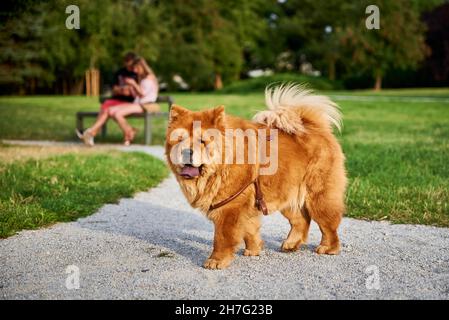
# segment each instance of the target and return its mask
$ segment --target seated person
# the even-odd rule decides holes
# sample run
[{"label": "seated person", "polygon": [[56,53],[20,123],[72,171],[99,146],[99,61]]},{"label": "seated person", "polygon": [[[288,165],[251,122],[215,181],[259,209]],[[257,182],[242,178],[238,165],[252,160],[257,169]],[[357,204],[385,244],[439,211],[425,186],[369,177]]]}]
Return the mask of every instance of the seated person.
[{"label": "seated person", "polygon": [[155,103],[157,99],[159,88],[158,81],[153,71],[148,65],[144,59],[137,57],[132,63],[132,70],[137,74],[137,81],[132,78],[125,78],[124,82],[128,86],[130,91],[135,93],[135,98],[131,103],[122,101],[118,104],[109,105],[103,109],[103,106],[108,100],[102,105],[102,110],[95,124],[90,128],[86,130],[83,134],[79,134],[80,139],[84,140],[87,145],[94,146],[94,138],[103,124],[111,117],[118,123],[124,134],[125,145],[129,145],[133,140],[137,131],[129,125],[125,118],[127,115],[135,113],[143,113],[144,111],[153,112],[159,111],[159,106]]},{"label": "seated person", "polygon": [[133,79],[137,81],[137,74],[133,70],[133,63],[138,57],[134,52],[128,52],[124,58],[124,66],[115,73],[113,79],[113,94],[112,98],[107,100],[116,100],[128,102],[132,102],[135,98],[136,94],[132,87],[126,83],[126,79]]},{"label": "seated person", "polygon": [[123,58],[124,66],[115,73],[113,78],[112,89],[113,94],[111,98],[107,99],[101,104],[100,111],[95,124],[90,128],[86,130],[82,133],[77,130],[76,132],[77,136],[81,139],[88,145],[93,146],[94,142],[93,138],[98,132],[106,121],[108,120],[108,116],[107,112],[110,107],[134,101],[136,94],[134,88],[127,83],[127,79],[133,79],[137,82],[137,74],[134,72],[133,67],[134,62],[138,57],[138,55],[132,52],[128,52]]}]

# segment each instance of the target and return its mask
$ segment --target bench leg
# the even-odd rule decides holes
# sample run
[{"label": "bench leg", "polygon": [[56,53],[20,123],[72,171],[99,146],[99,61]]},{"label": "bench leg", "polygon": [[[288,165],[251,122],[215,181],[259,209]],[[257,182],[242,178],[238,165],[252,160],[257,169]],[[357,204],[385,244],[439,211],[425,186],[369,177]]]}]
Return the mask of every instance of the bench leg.
[{"label": "bench leg", "polygon": [[144,129],[145,145],[150,145],[151,143],[152,138],[151,133],[151,116],[149,113],[145,112],[144,121]]},{"label": "bench leg", "polygon": [[78,115],[77,114],[76,126],[77,130],[82,133],[84,131],[83,122],[83,117]]}]

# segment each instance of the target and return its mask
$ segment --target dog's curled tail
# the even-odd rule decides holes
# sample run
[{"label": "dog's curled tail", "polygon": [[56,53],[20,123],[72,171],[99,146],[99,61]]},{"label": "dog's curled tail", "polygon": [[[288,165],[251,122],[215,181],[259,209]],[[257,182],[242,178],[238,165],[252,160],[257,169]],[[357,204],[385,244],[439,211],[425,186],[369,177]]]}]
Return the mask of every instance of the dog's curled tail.
[{"label": "dog's curled tail", "polygon": [[334,125],[340,132],[341,128],[341,114],[337,105],[327,97],[313,94],[312,90],[307,89],[302,85],[292,83],[288,83],[273,87],[267,87],[265,91],[265,96],[266,104],[269,110],[258,112],[253,119],[256,122],[264,124],[268,126],[277,128],[291,134],[300,134],[306,132],[307,128],[313,128],[331,131]]}]

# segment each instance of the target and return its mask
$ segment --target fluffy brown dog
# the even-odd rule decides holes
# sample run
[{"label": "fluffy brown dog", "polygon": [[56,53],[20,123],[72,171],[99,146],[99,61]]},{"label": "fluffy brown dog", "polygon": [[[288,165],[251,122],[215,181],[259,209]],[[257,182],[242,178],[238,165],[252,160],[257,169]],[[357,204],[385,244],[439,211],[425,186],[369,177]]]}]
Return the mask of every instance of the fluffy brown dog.
[{"label": "fluffy brown dog", "polygon": [[[337,230],[344,212],[344,195],[347,181],[344,166],[344,156],[340,146],[332,132],[332,126],[340,127],[340,114],[335,103],[326,97],[314,95],[300,86],[291,84],[268,89],[265,94],[268,110],[257,113],[252,122],[225,114],[224,107],[201,111],[193,112],[179,106],[173,106],[171,110],[166,142],[166,152],[169,164],[177,179],[184,194],[191,205],[200,210],[214,223],[215,231],[213,252],[205,262],[204,267],[212,269],[226,268],[232,261],[236,250],[243,240],[246,246],[244,256],[258,256],[263,246],[260,231],[262,213],[271,213],[279,210],[290,221],[291,229],[281,248],[284,251],[294,251],[307,241],[309,226],[312,218],[318,225],[322,233],[321,243],[315,251],[320,254],[339,254],[340,246]],[[244,145],[243,163],[238,161],[238,148]],[[261,175],[263,169],[272,168],[276,169]],[[246,133],[242,140],[235,132]],[[253,158],[251,150],[257,151]],[[252,146],[256,140],[256,147]]]}]

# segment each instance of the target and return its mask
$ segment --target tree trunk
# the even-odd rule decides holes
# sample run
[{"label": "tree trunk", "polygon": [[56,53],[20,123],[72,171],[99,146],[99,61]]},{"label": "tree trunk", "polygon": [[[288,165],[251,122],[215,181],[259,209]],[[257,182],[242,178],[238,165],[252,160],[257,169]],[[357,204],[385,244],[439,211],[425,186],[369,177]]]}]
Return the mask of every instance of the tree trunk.
[{"label": "tree trunk", "polygon": [[377,73],[375,79],[374,91],[380,91],[382,86],[382,77],[380,73]]},{"label": "tree trunk", "polygon": [[223,86],[221,74],[217,73],[215,75],[214,88],[215,90],[219,90],[223,88]]}]

